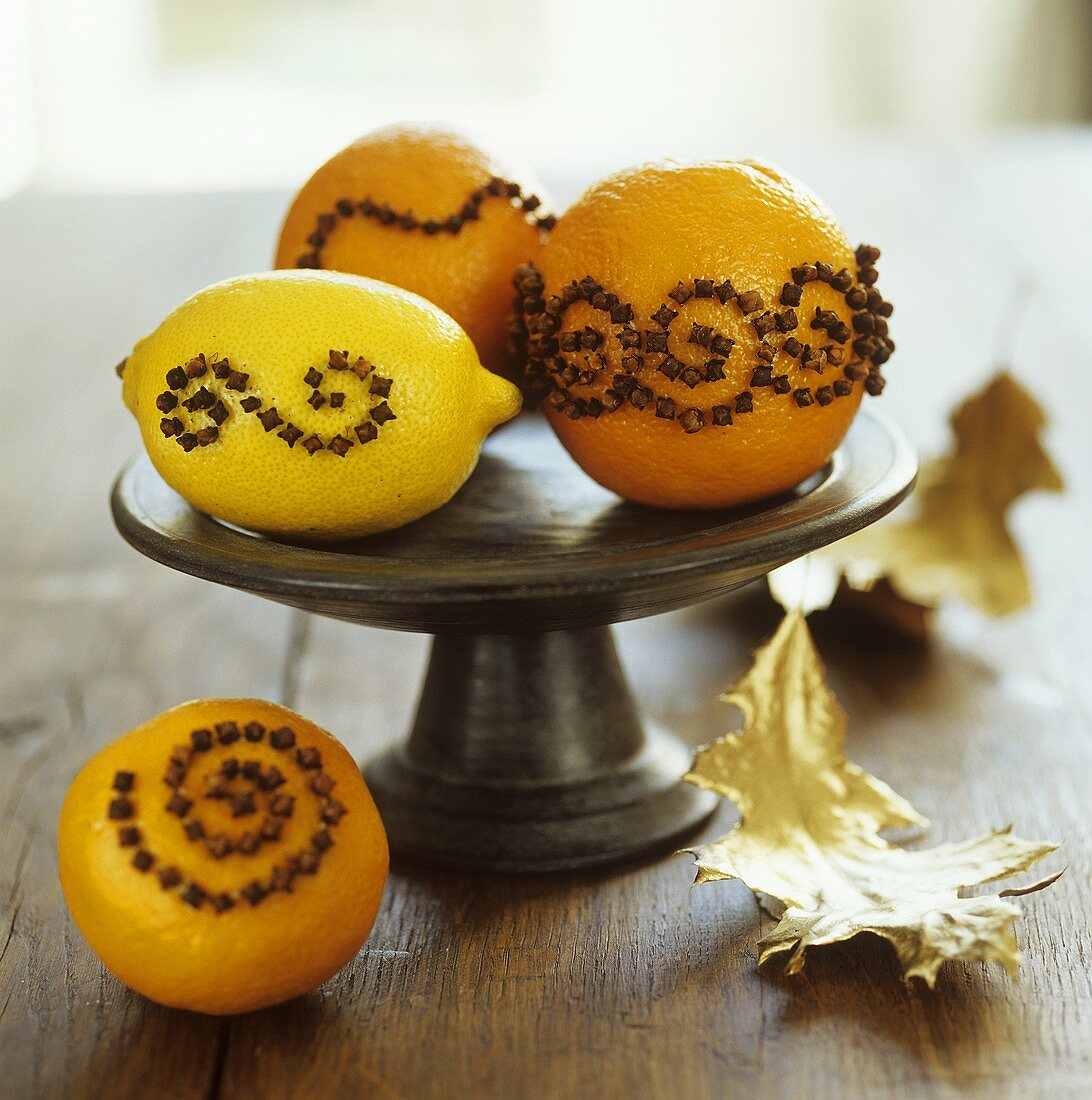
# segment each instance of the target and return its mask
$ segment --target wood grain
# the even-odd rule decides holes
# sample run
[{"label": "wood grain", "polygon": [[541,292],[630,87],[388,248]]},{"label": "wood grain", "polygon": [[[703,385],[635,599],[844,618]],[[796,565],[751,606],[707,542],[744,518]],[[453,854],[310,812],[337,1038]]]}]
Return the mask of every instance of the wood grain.
[{"label": "wood grain", "polygon": [[[1049,140],[1009,139],[978,148],[839,155],[793,150],[780,158],[830,198],[857,236],[880,240],[899,349],[883,404],[929,452],[944,443],[943,413],[1005,354],[1023,380],[1039,387],[1053,420],[1049,443],[1070,484],[1067,498],[1024,501],[1014,521],[1038,587],[1035,606],[1010,620],[991,623],[956,608],[940,615],[932,647],[914,647],[845,610],[818,616],[813,625],[835,689],[851,717],[850,753],[934,819],[930,839],[956,839],[1011,820],[1024,836],[1061,839],[1067,874],[1047,893],[1019,899],[1025,967],[1016,980],[978,966],[948,966],[934,991],[904,987],[883,944],[864,941],[814,954],[798,980],[756,970],[754,942],[768,921],[738,883],[691,888],[687,860],[670,855],[603,873],[517,878],[461,875],[397,866],[373,935],[356,960],[319,992],[278,1008],[226,1021],[167,1011],[140,999],[105,973],[67,917],[56,880],[55,821],[65,787],[91,751],[161,709],[195,695],[257,694],[293,704],[369,757],[407,727],[426,639],[317,620],[154,567],[123,545],[109,525],[105,492],[137,437],[118,401],[111,365],[178,300],[215,278],[265,265],[284,196],[22,197],[0,205],[4,296],[0,297],[0,494],[0,691],[0,1093],[17,1097],[576,1096],[1086,1096],[1092,1088],[1092,840],[1089,817],[1092,630],[1086,544],[1092,526],[1091,445],[1080,387],[1092,366],[1070,291],[1092,243],[1092,225],[1072,221],[1092,190],[1092,141],[1061,135]],[[620,627],[618,640],[635,688],[649,712],[696,744],[729,727],[733,714],[715,699],[777,622],[762,591]],[[1034,286],[1018,338],[995,353],[992,342],[1015,285]],[[726,805],[706,835],[733,820]],[[28,412],[34,402],[48,402],[48,419]]]}]

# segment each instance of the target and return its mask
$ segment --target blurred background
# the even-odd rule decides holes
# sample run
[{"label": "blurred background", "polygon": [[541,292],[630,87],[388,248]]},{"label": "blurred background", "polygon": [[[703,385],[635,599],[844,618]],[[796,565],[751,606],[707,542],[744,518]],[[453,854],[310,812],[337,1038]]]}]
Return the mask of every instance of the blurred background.
[{"label": "blurred background", "polygon": [[[946,443],[946,411],[1003,359],[1029,378],[1060,358],[1092,364],[1080,331],[1080,309],[1055,310],[1085,278],[1092,185],[1092,0],[726,0],[688,7],[648,0],[595,4],[564,0],[122,0],[0,0],[0,376],[35,354],[48,333],[56,372],[74,358],[112,365],[177,303],[212,281],[270,266],[278,228],[293,191],[326,159],[357,136],[396,120],[432,120],[467,131],[519,176],[539,179],[561,210],[602,174],[645,159],[749,156],[771,160],[806,182],[830,205],[852,239],[880,243],[883,292],[898,305],[895,332],[900,350],[883,403],[926,452]],[[126,454],[136,438],[109,376],[96,379],[110,427],[94,441],[104,467]],[[0,451],[18,448],[17,404],[0,402]],[[1051,417],[1066,417],[1071,408],[1059,393]]]},{"label": "blurred background", "polygon": [[731,0],[712,4],[671,6],[655,0],[594,4],[572,0],[460,0],[8,0],[0,6],[0,195],[31,185],[60,190],[177,191],[290,186],[349,140],[383,123],[403,119],[450,119],[553,180],[586,180],[608,167],[666,154],[684,157],[749,153],[790,160],[794,147],[844,149],[851,142],[906,137],[961,143],[990,128],[1077,124],[1092,117],[1092,4],[1085,0]]}]

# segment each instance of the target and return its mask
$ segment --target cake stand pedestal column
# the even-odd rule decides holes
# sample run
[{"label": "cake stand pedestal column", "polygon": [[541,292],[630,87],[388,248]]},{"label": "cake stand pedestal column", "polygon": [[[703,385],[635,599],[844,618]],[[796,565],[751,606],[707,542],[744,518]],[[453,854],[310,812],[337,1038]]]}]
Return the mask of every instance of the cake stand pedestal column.
[{"label": "cake stand pedestal column", "polygon": [[653,849],[701,822],[715,808],[715,797],[679,780],[689,764],[690,751],[676,738],[656,728],[643,728],[607,626],[524,634],[442,634],[435,637],[417,714],[408,741],[391,749],[364,770],[397,850],[416,858],[490,870],[552,870],[612,861],[632,852]]}]

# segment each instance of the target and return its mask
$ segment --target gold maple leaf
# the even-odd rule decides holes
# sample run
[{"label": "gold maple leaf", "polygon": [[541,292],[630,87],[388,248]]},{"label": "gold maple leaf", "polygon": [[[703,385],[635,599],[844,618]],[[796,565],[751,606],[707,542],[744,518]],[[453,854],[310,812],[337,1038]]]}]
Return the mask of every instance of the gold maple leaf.
[{"label": "gold maple leaf", "polygon": [[[921,610],[938,606],[945,598],[956,597],[990,615],[999,616],[1016,611],[1030,602],[1030,585],[1021,554],[1006,524],[1008,511],[1016,500],[1030,491],[1062,491],[1062,478],[1038,439],[1047,420],[1033,397],[1008,372],[1001,372],[980,392],[966,399],[949,419],[955,436],[954,450],[924,466],[909,507],[917,509],[908,521],[897,518],[873,526],[809,557],[806,593],[802,593],[803,575],[797,562],[770,575],[770,589],[782,605],[814,609],[831,604],[841,579],[850,590],[869,593],[878,584],[878,599],[900,600]],[[877,612],[886,618],[905,619],[913,626],[914,616],[899,608],[877,606]]]},{"label": "gold maple leaf", "polygon": [[[727,836],[688,851],[696,858],[696,884],[738,878],[760,897],[774,898],[786,907],[776,927],[759,942],[761,961],[786,953],[789,974],[801,970],[807,947],[843,941],[867,931],[890,941],[908,979],[917,975],[932,986],[941,963],[949,959],[998,961],[1012,973],[1020,963],[1012,926],[1021,911],[998,895],[962,897],[959,890],[1016,874],[1057,848],[1056,844],[1029,842],[1002,828],[967,841],[912,852],[881,839],[879,830],[928,824],[907,801],[844,756],[846,717],[828,686],[802,611],[789,611],[773,638],[757,652],[751,669],[723,700],[737,706],[744,716],[744,731],[721,738],[698,751],[687,781],[731,799],[739,808],[741,823]],[[1012,893],[1024,893],[1050,884],[1054,877]]]}]

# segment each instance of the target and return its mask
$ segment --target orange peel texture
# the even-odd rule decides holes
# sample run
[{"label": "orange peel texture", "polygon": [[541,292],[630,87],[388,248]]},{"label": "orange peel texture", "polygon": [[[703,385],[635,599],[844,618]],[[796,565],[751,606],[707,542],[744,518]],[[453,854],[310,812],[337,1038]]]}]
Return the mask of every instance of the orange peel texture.
[{"label": "orange peel texture", "polygon": [[510,350],[511,280],[520,263],[537,261],[554,217],[539,187],[515,175],[462,136],[442,129],[402,124],[381,129],[354,142],[320,167],[297,194],[285,219],[276,252],[276,267],[324,268],[371,277],[418,293],[452,316],[470,336],[484,366],[512,379],[520,366]]},{"label": "orange peel texture", "polygon": [[528,395],[540,401],[558,437],[583,469],[599,483],[629,500],[669,508],[718,508],[742,504],[787,491],[821,468],[846,434],[865,391],[876,395],[884,388],[880,369],[895,348],[887,329],[892,308],[876,289],[878,249],[864,244],[854,251],[831,213],[802,184],[768,165],[743,161],[694,164],[656,163],[625,170],[593,186],[559,221],[537,264],[523,267],[514,282],[527,333]]},{"label": "orange peel texture", "polygon": [[192,701],[168,711],[112,742],[88,761],[68,790],[59,821],[60,878],[73,918],[107,968],[129,986],[160,1004],[212,1014],[238,1013],[269,1006],[314,989],[354,957],[374,923],[388,871],[388,850],[383,825],[355,761],[338,740],[285,707],[253,699]]}]

